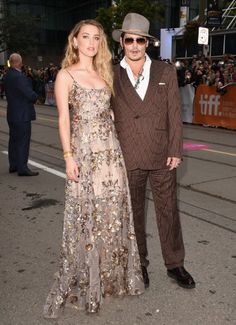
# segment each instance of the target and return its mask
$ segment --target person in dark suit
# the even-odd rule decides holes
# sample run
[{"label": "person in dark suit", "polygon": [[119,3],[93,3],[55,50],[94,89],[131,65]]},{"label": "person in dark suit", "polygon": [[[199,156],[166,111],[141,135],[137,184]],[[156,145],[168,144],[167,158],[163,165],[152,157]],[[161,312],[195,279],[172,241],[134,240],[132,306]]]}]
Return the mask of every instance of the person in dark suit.
[{"label": "person in dark suit", "polygon": [[116,128],[127,168],[134,218],[134,223],[142,268],[145,287],[149,286],[148,266],[145,221],[145,192],[148,179],[151,187],[155,207],[162,252],[167,270],[167,275],[175,280],[183,288],[195,288],[194,280],[184,267],[184,246],[179,215],[177,208],[176,177],[176,169],[181,162],[182,152],[182,130],[181,111],[179,93],[175,68],[171,65],[164,62],[151,60],[146,53],[146,49],[150,40],[154,37],[149,34],[149,22],[144,16],[134,13],[129,13],[125,18],[121,29],[114,30],[112,35],[114,40],[119,42],[124,52],[124,57],[120,63],[114,67],[114,84],[115,96],[112,97],[111,104],[114,114]]},{"label": "person in dark suit", "polygon": [[9,168],[9,172],[12,173],[17,172],[19,176],[37,176],[38,172],[31,171],[27,165],[29,154],[31,131],[31,121],[36,119],[36,115],[34,105],[37,99],[37,95],[33,90],[26,76],[21,72],[22,64],[22,59],[20,55],[16,53],[12,53],[9,59],[10,67],[4,79],[4,84],[7,102],[7,119],[9,127],[9,144],[8,148]]}]

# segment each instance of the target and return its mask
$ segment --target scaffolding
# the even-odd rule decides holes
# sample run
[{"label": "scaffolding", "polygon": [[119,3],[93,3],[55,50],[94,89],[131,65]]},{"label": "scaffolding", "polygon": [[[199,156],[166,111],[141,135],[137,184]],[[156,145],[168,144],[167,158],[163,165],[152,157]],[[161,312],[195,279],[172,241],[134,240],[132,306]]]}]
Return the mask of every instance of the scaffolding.
[{"label": "scaffolding", "polygon": [[223,15],[222,13],[222,18],[221,25],[218,27],[214,27],[213,26],[212,31],[225,30],[230,30],[236,28],[236,0],[232,0],[234,1],[231,1],[227,8],[222,9]]},{"label": "scaffolding", "polygon": [[[226,7],[222,9],[222,15],[221,24],[216,27],[209,27],[210,34],[209,41],[209,45],[203,46],[203,50],[206,55],[217,58],[221,58],[225,53],[229,53],[236,56],[236,0],[235,0],[228,2],[230,3]],[[174,36],[173,34],[172,42],[173,46],[172,55],[173,57],[184,58],[192,57],[193,53],[186,48],[184,48],[182,41],[185,28],[181,28]],[[205,11],[205,19],[202,25],[207,27],[207,23],[206,10]],[[193,20],[198,20],[200,16],[196,16]],[[196,51],[198,46],[195,43],[195,48],[197,48],[192,51]],[[180,49],[180,53],[177,49],[177,42],[179,44],[178,49]]]}]

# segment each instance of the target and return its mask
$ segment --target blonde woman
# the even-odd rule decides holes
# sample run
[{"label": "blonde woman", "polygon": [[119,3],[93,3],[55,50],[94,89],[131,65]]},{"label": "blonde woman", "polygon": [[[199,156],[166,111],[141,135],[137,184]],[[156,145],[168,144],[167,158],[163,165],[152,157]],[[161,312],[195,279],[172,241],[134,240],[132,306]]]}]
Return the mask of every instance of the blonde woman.
[{"label": "blonde woman", "polygon": [[[62,306],[66,304],[92,313],[98,311],[103,298],[108,295],[118,296],[127,294],[134,295],[141,294],[144,288],[133,223],[133,219],[125,165],[118,140],[110,114],[110,97],[113,92],[111,57],[102,26],[94,20],[85,20],[77,24],[69,35],[65,58],[62,63],[62,68],[56,79],[55,91],[59,117],[59,131],[65,159],[67,176],[65,202],[64,223],[60,269],[54,284],[48,296],[44,309],[44,316],[48,318],[57,318]],[[69,105],[72,109],[70,122]]]}]

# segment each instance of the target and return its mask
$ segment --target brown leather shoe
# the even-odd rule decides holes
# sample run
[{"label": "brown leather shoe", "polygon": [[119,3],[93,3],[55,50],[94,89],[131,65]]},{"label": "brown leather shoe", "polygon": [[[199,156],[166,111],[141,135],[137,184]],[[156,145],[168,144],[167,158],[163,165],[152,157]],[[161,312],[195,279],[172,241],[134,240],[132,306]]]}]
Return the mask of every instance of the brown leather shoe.
[{"label": "brown leather shoe", "polygon": [[145,266],[141,266],[142,270],[143,279],[145,288],[146,290],[149,286],[149,278],[148,274],[147,269]]},{"label": "brown leather shoe", "polygon": [[195,282],[191,275],[187,272],[183,266],[179,267],[177,267],[172,269],[168,269],[167,271],[167,275],[176,281],[178,285],[184,288],[191,289],[196,287]]}]

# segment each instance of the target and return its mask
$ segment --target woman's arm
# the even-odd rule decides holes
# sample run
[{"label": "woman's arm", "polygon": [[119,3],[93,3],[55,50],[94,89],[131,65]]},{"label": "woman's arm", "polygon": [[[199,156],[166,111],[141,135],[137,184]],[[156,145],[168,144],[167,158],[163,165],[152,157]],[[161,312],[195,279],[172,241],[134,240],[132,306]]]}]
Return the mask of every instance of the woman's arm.
[{"label": "woman's arm", "polygon": [[71,151],[70,144],[70,124],[69,107],[68,103],[69,89],[70,84],[68,78],[67,79],[65,73],[62,69],[58,74],[55,84],[55,94],[58,112],[59,119],[58,120],[59,126],[59,130],[60,138],[62,146],[64,152],[68,152]]},{"label": "woman's arm", "polygon": [[74,181],[78,181],[78,177],[79,173],[78,168],[73,158],[72,153],[70,142],[71,142],[70,127],[70,121],[69,106],[68,102],[69,98],[69,92],[72,84],[72,80],[68,73],[64,70],[60,70],[57,76],[55,84],[55,93],[58,112],[59,118],[59,133],[62,146],[64,154],[63,155],[66,162],[66,174],[69,179]]}]

